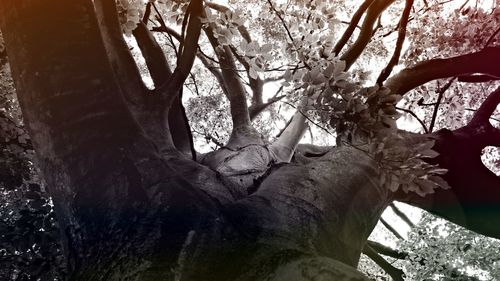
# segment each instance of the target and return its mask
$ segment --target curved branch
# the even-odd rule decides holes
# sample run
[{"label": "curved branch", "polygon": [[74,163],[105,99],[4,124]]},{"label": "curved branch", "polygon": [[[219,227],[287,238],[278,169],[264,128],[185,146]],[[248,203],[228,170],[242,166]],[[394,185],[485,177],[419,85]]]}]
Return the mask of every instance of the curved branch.
[{"label": "curved branch", "polygon": [[427,127],[423,121],[424,120],[420,119],[416,113],[409,109],[402,108],[398,107],[395,107],[396,109],[410,114],[411,115],[419,122],[425,133],[429,133],[429,131]]},{"label": "curved branch", "polygon": [[375,0],[365,0],[352,17],[350,22],[347,28],[344,32],[342,36],[336,44],[333,51],[336,55],[338,55],[349,39],[352,35],[360,20],[362,16],[368,8]]},{"label": "curved branch", "polygon": [[[500,102],[500,87],[490,94],[477,110],[474,115],[470,123],[471,126],[478,126],[490,124],[489,120],[492,115]],[[497,144],[500,146],[500,143]]]},{"label": "curved branch", "polygon": [[500,60],[500,47],[487,47],[480,51],[450,58],[444,59],[434,59],[422,62],[412,67],[403,70],[386,81],[385,86],[391,89],[392,94],[403,95],[414,88],[432,80],[469,74],[480,73],[495,77],[500,77],[500,69],[497,64]]},{"label": "curved branch", "polygon": [[394,2],[394,0],[376,0],[376,2],[372,3],[368,9],[366,16],[361,27],[360,33],[358,37],[352,46],[341,56],[341,60],[346,61],[346,69],[348,69],[356,60],[361,54],[369,42],[372,37],[373,33],[374,25],[376,21],[379,16],[388,6]]},{"label": "curved branch", "polygon": [[496,77],[488,75],[463,75],[458,77],[457,81],[461,82],[472,83],[480,83],[494,81],[500,80],[500,77]]},{"label": "curved branch", "polygon": [[395,229],[386,221],[382,218],[380,218],[380,222],[396,237],[401,240],[403,240],[403,238],[399,232]]}]

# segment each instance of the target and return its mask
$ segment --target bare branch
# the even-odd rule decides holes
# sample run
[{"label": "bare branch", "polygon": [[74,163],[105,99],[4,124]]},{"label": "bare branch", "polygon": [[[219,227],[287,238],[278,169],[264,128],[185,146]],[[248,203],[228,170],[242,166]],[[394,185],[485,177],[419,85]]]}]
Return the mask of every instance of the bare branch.
[{"label": "bare branch", "polygon": [[385,219],[381,218],[380,217],[380,222],[395,236],[399,239],[402,240],[403,240],[403,238],[399,232],[394,229]]},{"label": "bare branch", "polygon": [[393,212],[405,222],[408,226],[412,228],[415,226],[413,223],[404,212],[403,212],[393,203],[392,203],[389,205]]},{"label": "bare branch", "polygon": [[388,274],[391,276],[394,281],[404,281],[404,272],[400,269],[395,267],[378,254],[369,244],[366,244],[364,248],[363,249],[363,253],[365,254],[371,259],[382,269]]},{"label": "bare branch", "polygon": [[382,255],[392,257],[392,258],[404,260],[408,257],[408,253],[403,251],[399,251],[391,248],[380,243],[374,241],[368,240],[367,244],[374,250],[378,253]]},{"label": "bare branch", "polygon": [[336,44],[334,48],[334,51],[335,55],[338,55],[349,39],[352,35],[360,20],[362,16],[368,8],[375,0],[365,0],[352,17],[347,28],[344,32],[342,36]]},{"label": "bare branch", "polygon": [[485,74],[496,77],[500,77],[500,69],[497,62],[500,61],[500,47],[487,47],[480,51],[450,58],[444,59],[434,59],[422,62],[412,67],[405,69],[388,79],[385,86],[391,89],[393,94],[403,95],[414,88],[430,81],[444,78],[477,73]]},{"label": "bare branch", "polygon": [[438,110],[442,100],[444,94],[449,88],[452,84],[455,79],[455,77],[454,77],[448,81],[447,84],[440,89],[439,88],[437,100],[434,106],[433,114],[431,120],[431,122],[429,126],[429,132],[433,132],[434,127],[438,112]]},{"label": "bare branch", "polygon": [[398,63],[402,47],[405,40],[406,33],[406,29],[409,17],[410,11],[413,5],[413,0],[406,0],[405,8],[404,9],[400,20],[398,25],[399,27],[398,32],[398,36],[395,48],[393,54],[386,67],[380,74],[377,80],[377,84],[380,85],[385,81],[392,71],[394,67]]},{"label": "bare branch", "polygon": [[403,108],[397,107],[395,107],[396,109],[410,114],[411,115],[419,122],[425,133],[429,133],[429,131],[426,126],[422,119],[421,119],[411,110]]},{"label": "bare branch", "polygon": [[374,25],[376,21],[379,16],[388,6],[394,2],[394,0],[375,0],[369,7],[366,15],[362,25],[360,33],[358,37],[351,47],[341,56],[341,60],[346,61],[346,68],[348,69],[356,60],[361,54],[369,42],[372,36]]}]

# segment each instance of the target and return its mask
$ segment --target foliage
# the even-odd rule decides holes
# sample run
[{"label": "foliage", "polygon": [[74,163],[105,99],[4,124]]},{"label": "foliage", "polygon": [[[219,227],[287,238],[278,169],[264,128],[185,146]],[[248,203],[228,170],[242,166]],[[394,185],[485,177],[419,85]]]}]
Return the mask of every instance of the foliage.
[{"label": "foliage", "polygon": [[15,97],[15,93],[7,64],[2,64],[0,72],[0,209],[0,280],[55,280],[64,273],[64,265],[59,236],[59,230],[50,198],[44,189],[42,181],[38,177],[33,161],[34,156],[29,137],[23,126],[20,110]]},{"label": "foliage", "polygon": [[425,214],[417,226],[408,234],[408,240],[399,242],[399,248],[410,253],[407,259],[410,262],[404,266],[405,272],[410,280],[441,280],[445,277],[450,277],[446,280],[460,280],[459,273],[477,277],[480,280],[498,280],[500,277],[500,258],[498,254],[500,250],[500,244],[496,240],[480,235],[451,223],[428,214]]}]

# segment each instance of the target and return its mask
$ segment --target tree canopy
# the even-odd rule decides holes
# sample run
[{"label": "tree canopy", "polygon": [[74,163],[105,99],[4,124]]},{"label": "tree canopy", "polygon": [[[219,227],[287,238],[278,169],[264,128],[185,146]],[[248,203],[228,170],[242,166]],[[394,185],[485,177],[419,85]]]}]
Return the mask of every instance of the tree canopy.
[{"label": "tree canopy", "polygon": [[[369,277],[416,280],[492,280],[499,277],[495,240],[500,238],[500,110],[500,11],[498,1],[378,0],[351,1],[293,0],[286,1],[120,0],[3,0],[0,4],[0,132],[0,266],[0,276],[14,280],[313,280],[362,280],[367,277],[356,270],[362,252],[386,273],[360,267]],[[397,248],[367,239],[387,207],[411,227],[407,239],[398,239]],[[392,202],[404,202],[441,217],[443,221],[426,214],[417,226]],[[383,218],[381,222],[397,237],[401,236]]]}]

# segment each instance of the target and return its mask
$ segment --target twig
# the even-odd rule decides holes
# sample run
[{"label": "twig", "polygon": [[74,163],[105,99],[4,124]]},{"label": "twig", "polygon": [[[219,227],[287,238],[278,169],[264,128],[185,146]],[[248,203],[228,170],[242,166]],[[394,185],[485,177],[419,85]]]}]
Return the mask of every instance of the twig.
[{"label": "twig", "polygon": [[429,127],[429,131],[430,133],[433,132],[434,127],[438,112],[438,110],[442,100],[444,94],[449,88],[452,84],[456,77],[452,77],[448,82],[443,88],[439,89],[438,93],[438,97],[436,103],[434,107],[433,113]]},{"label": "twig", "polygon": [[398,107],[395,107],[396,109],[410,114],[411,115],[419,122],[423,129],[425,133],[429,133],[429,132],[424,122],[411,110]]}]

